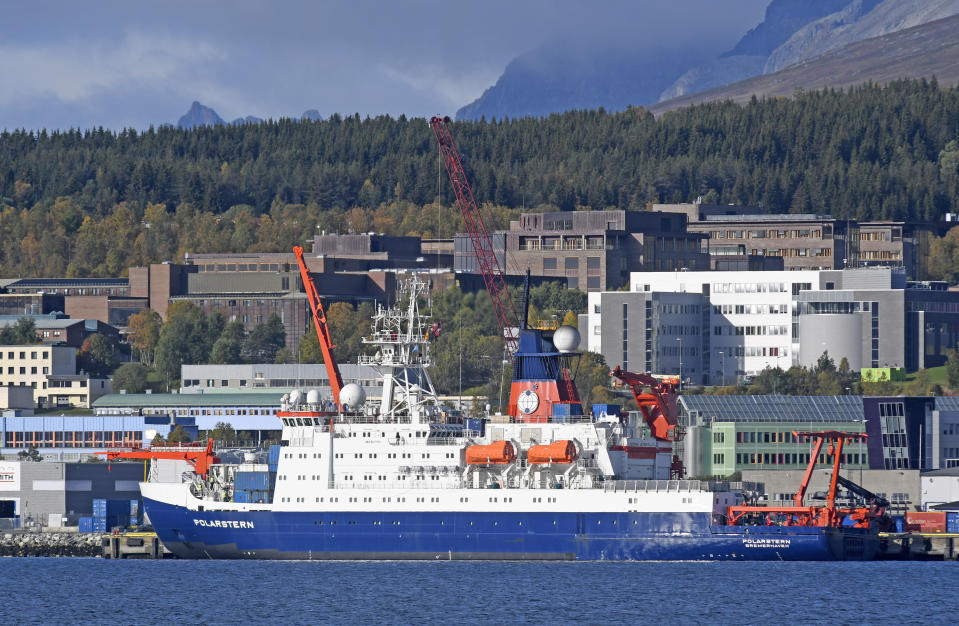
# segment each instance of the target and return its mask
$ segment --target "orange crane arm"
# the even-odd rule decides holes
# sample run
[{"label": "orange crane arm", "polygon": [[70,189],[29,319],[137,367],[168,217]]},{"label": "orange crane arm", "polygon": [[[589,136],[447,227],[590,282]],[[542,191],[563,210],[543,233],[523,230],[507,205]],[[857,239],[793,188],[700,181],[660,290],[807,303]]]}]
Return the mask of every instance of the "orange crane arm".
[{"label": "orange crane arm", "polygon": [[117,459],[155,459],[178,460],[186,461],[193,467],[196,474],[202,477],[206,477],[212,464],[218,461],[213,452],[213,439],[210,438],[205,449],[200,449],[188,451],[154,451],[150,450],[118,451],[114,450],[95,453],[106,456],[108,462]]},{"label": "orange crane arm", "polygon": [[[816,465],[818,457],[825,439],[821,437],[817,437],[813,450],[810,455],[810,460],[808,464],[804,475],[794,497],[794,503],[796,507],[804,507],[803,500]],[[798,437],[799,433],[793,431],[793,434]]]},{"label": "orange crane arm", "polygon": [[[632,393],[655,439],[662,441],[674,442],[682,439],[682,431],[676,427],[678,422],[676,405],[678,380],[674,379],[668,379],[660,380],[648,374],[640,374],[628,372],[617,366],[609,375],[618,379],[630,387]],[[650,388],[647,393],[644,388]]]},{"label": "orange crane arm", "polygon": [[838,431],[804,432],[793,431],[793,435],[797,437],[816,437],[816,442],[799,489],[794,497],[795,506],[803,506],[802,502],[823,444],[826,440],[837,443],[834,448],[831,443],[828,454],[834,456],[833,465],[833,471],[827,498],[827,509],[835,509],[834,505],[837,483],[842,456],[843,444],[846,440],[855,441],[867,439],[867,435],[863,433],[849,433]]},{"label": "orange crane arm", "polygon": [[303,248],[296,245],[293,249],[298,263],[302,281],[307,294],[309,304],[311,309],[314,326],[319,342],[329,380],[334,401],[339,411],[343,411],[343,407],[340,401],[340,392],[344,384],[337,363],[332,353],[333,344],[327,323],[326,313],[314,283],[310,275],[303,258]]}]

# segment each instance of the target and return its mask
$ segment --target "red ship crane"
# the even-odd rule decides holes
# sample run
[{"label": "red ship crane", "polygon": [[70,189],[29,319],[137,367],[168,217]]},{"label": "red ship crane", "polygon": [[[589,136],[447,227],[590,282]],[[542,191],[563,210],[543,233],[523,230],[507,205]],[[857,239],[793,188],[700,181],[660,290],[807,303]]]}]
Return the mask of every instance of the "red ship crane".
[{"label": "red ship crane", "polygon": [[651,431],[652,436],[659,441],[674,442],[682,440],[684,433],[678,426],[677,413],[678,379],[674,378],[658,379],[651,375],[633,373],[623,370],[617,365],[609,374],[629,386],[641,412]]},{"label": "red ship crane", "polygon": [[98,455],[105,455],[108,462],[118,459],[141,459],[148,460],[161,459],[186,461],[193,467],[196,474],[205,478],[212,464],[219,463],[219,458],[213,454],[213,439],[210,438],[205,448],[197,448],[193,450],[135,450],[129,451],[111,450],[104,452],[97,452]]},{"label": "red ship crane", "polygon": [[491,239],[473,195],[461,163],[460,158],[449,129],[450,117],[431,117],[429,124],[436,137],[465,225],[499,324],[511,359],[518,346],[518,341],[512,330],[517,327],[517,315],[506,285],[503,271],[496,257]]},{"label": "red ship crane", "polygon": [[[849,515],[855,527],[868,528],[874,523],[882,524],[886,521],[884,508],[888,503],[883,499],[840,477],[839,472],[842,463],[844,443],[868,439],[866,433],[850,433],[838,431],[806,432],[792,432],[798,438],[815,438],[808,465],[793,500],[793,506],[772,507],[764,506],[742,505],[728,507],[729,524],[734,525],[751,515],[765,515],[769,524],[776,520],[785,525],[820,527],[837,527],[841,525],[845,517]],[[825,454],[832,459],[832,472],[825,506],[813,506],[804,504],[805,496],[822,448],[825,441],[830,441]],[[837,484],[842,484],[871,501],[868,507],[841,509],[836,506]]]},{"label": "red ship crane", "polygon": [[325,311],[314,282],[308,270],[303,257],[303,247],[295,246],[293,250],[297,260],[302,281],[305,289],[312,314],[313,323],[317,335],[331,387],[333,398],[338,410],[342,412],[343,408],[340,399],[340,392],[344,385],[339,369],[332,352],[334,346],[330,334]]}]

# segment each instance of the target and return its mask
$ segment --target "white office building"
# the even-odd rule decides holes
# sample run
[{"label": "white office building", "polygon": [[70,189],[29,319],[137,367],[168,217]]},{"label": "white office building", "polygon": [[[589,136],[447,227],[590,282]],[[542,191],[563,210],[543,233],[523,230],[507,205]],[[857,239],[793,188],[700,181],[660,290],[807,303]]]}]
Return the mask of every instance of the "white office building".
[{"label": "white office building", "polygon": [[[630,273],[629,292],[601,292],[588,294],[587,349],[603,354],[610,367],[621,365],[630,370],[682,376],[693,384],[732,384],[745,376],[758,374],[768,367],[786,369],[800,363],[800,293],[861,289],[904,289],[905,283],[902,271],[887,269],[857,269],[853,270],[642,272]],[[827,350],[837,360],[842,357],[825,341],[813,346],[817,334],[811,328],[805,333],[807,345],[802,352],[817,357]],[[810,319],[810,325],[825,318]]]}]

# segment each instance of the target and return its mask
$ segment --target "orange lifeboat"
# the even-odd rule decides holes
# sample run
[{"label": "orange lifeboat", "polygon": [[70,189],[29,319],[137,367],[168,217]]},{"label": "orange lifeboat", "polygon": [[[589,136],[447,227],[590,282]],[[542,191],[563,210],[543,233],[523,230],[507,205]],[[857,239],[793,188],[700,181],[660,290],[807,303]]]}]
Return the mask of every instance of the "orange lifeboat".
[{"label": "orange lifeboat", "polygon": [[466,449],[466,463],[471,465],[509,464],[516,460],[516,453],[512,444],[508,441],[495,441],[487,445],[475,445],[471,446]]},{"label": "orange lifeboat", "polygon": [[575,444],[569,440],[561,440],[548,444],[531,446],[528,451],[527,456],[528,462],[532,464],[546,464],[550,463],[567,464],[574,462],[578,457],[578,455]]}]

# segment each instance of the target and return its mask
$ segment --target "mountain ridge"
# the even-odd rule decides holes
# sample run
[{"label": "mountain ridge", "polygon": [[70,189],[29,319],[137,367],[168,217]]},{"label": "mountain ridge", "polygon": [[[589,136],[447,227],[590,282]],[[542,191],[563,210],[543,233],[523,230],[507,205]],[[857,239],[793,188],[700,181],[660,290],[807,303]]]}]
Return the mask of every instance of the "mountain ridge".
[{"label": "mountain ridge", "polygon": [[679,108],[711,101],[731,101],[742,104],[754,97],[783,97],[792,95],[796,89],[849,88],[868,82],[884,84],[903,78],[935,77],[941,85],[959,85],[959,65],[955,61],[959,56],[959,14],[906,29],[853,43],[770,74],[759,75],[732,84],[678,97],[648,106],[648,110],[657,115]]}]

